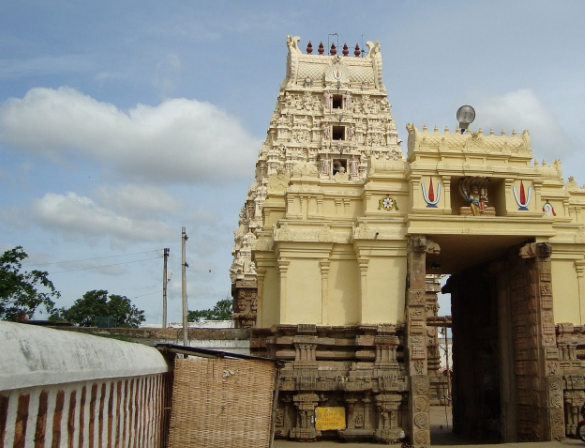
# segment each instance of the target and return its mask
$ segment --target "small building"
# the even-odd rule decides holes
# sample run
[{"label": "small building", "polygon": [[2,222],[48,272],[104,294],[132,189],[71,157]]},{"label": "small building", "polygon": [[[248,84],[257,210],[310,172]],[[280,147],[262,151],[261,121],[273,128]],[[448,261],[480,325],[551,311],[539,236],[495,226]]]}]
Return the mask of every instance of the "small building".
[{"label": "small building", "polygon": [[[236,327],[252,327],[251,352],[285,361],[281,376],[276,434],[282,437],[307,441],[334,434],[345,439],[372,439],[395,443],[405,434],[414,444],[431,444],[429,410],[446,389],[445,376],[441,372],[437,326],[452,326],[454,432],[469,435],[497,426],[503,442],[560,440],[575,430],[580,406],[585,400],[585,335],[585,191],[571,178],[564,180],[559,159],[548,164],[533,157],[529,130],[496,133],[491,130],[407,126],[408,140],[404,148],[396,129],[382,76],[381,44],[369,42],[366,56],[359,50],[315,49],[309,44],[304,54],[299,47],[300,37],[289,37],[286,72],[257,162],[255,181],[249,188],[235,235],[234,262],[231,269]],[[443,291],[452,294],[452,315],[449,320],[437,317],[438,277],[451,275]],[[344,423],[322,431],[314,422],[321,408],[344,408]]]}]

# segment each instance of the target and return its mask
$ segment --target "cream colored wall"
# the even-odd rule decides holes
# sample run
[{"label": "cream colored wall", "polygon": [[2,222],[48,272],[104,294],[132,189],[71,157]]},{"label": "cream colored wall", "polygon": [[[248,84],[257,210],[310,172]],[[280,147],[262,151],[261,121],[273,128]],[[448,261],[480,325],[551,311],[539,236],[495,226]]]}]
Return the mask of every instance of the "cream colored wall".
[{"label": "cream colored wall", "polygon": [[332,257],[329,273],[328,288],[328,320],[322,324],[335,325],[339,325],[356,324],[360,322],[359,298],[360,292],[360,281],[359,266],[356,260],[344,259],[335,259],[335,253]]},{"label": "cream colored wall", "polygon": [[279,321],[280,311],[280,299],[278,270],[275,266],[270,268],[266,268],[263,285],[263,289],[258,310],[259,314],[257,322],[257,326],[261,328],[265,327],[269,327]]},{"label": "cream colored wall", "polygon": [[585,322],[583,318],[583,312],[585,312],[585,303],[580,299],[578,279],[575,267],[575,261],[561,254],[555,253],[553,245],[552,264],[553,312],[556,323],[570,322],[576,325],[581,325]]},{"label": "cream colored wall", "polygon": [[406,276],[407,270],[406,261],[406,257],[388,256],[382,257],[372,256],[368,264],[367,277],[367,295],[363,302],[362,308],[361,323],[366,324],[389,323],[397,323],[403,321]]},{"label": "cream colored wall", "polygon": [[[292,259],[288,268],[286,283],[285,287],[286,303],[281,303],[281,318],[280,323],[312,323],[317,324],[321,322],[321,271],[318,259]],[[282,290],[281,292],[281,302],[282,300]]]}]

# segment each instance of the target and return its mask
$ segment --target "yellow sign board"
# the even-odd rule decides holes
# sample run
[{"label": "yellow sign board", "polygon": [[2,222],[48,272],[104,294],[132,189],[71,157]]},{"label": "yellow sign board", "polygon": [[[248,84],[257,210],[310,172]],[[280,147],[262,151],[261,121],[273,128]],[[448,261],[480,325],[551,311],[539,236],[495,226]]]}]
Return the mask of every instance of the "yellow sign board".
[{"label": "yellow sign board", "polygon": [[316,422],[315,426],[317,430],[337,430],[346,428],[345,415],[345,407],[317,407],[315,410]]}]

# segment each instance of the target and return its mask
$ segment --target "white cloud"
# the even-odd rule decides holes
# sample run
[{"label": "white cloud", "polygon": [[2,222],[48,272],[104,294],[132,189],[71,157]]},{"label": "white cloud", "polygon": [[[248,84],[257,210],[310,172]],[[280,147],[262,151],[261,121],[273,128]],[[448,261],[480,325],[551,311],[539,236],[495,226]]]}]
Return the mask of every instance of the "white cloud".
[{"label": "white cloud", "polygon": [[65,195],[49,193],[34,202],[29,212],[30,218],[37,222],[43,227],[54,230],[63,234],[67,237],[76,236],[82,236],[93,239],[109,235],[113,243],[122,244],[130,242],[155,241],[172,236],[172,229],[166,224],[157,220],[133,219],[119,214],[96,203],[92,199],[70,192]]},{"label": "white cloud", "polygon": [[96,193],[96,197],[102,204],[108,204],[109,208],[133,217],[140,218],[156,216],[160,213],[171,215],[185,206],[183,201],[175,198],[165,191],[159,188],[152,186],[130,184],[132,185],[108,186],[102,186],[97,189]]},{"label": "white cloud", "polygon": [[507,135],[511,135],[512,131],[511,126],[519,133],[526,129],[530,130],[531,142],[535,157],[557,158],[569,154],[575,149],[575,145],[568,133],[563,129],[559,121],[539,99],[531,89],[522,89],[495,97],[481,97],[474,106],[477,114],[477,120],[472,124],[473,128],[483,127],[484,133],[488,132],[491,127],[498,136],[502,129],[506,130]]},{"label": "white cloud", "polygon": [[71,88],[63,87],[57,89],[33,88],[21,99],[11,98],[0,106],[0,139],[20,150],[64,160],[72,154],[80,155],[115,169],[121,174],[136,179],[167,183],[200,183],[223,184],[249,177],[252,172],[260,142],[256,141],[244,130],[236,119],[212,104],[195,100],[181,99],[168,100],[155,107],[140,104],[126,113],[118,109],[112,104],[100,102]]}]

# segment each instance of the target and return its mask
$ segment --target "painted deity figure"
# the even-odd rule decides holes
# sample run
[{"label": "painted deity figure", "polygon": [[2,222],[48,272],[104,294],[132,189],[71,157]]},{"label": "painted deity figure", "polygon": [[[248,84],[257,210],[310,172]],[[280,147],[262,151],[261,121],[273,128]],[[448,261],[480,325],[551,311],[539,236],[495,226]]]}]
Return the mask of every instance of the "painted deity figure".
[{"label": "painted deity figure", "polygon": [[482,178],[473,178],[469,177],[460,180],[459,189],[462,196],[469,205],[472,216],[479,216],[484,214],[488,208],[487,204],[488,200],[487,185],[488,179]]},{"label": "painted deity figure", "polygon": [[480,199],[479,190],[477,186],[471,186],[471,192],[466,192],[466,199],[469,203],[473,214],[475,216],[479,215],[481,210],[480,203]]}]

